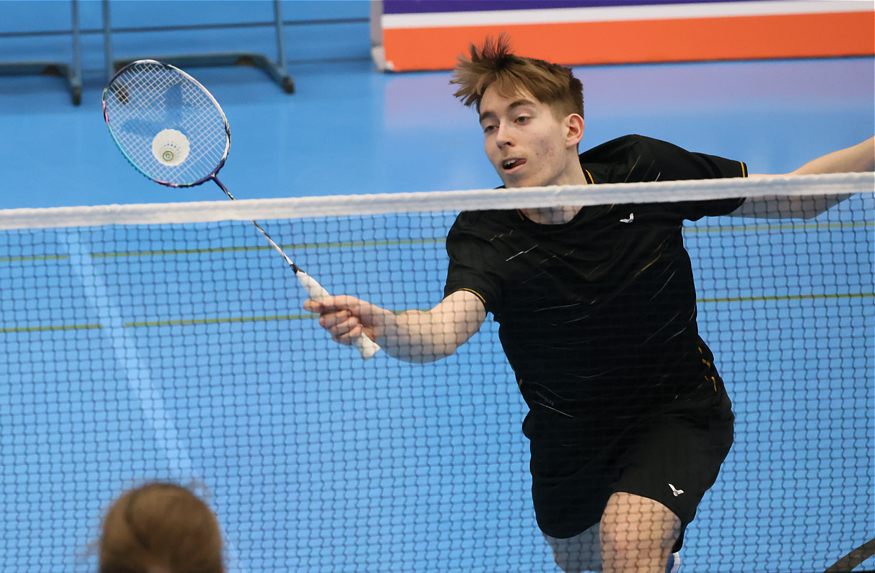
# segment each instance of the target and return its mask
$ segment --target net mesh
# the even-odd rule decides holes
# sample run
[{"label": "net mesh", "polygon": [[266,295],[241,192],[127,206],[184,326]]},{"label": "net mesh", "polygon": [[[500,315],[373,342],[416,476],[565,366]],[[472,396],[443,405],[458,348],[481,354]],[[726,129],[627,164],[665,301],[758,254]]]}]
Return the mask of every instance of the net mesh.
[{"label": "net mesh", "polygon": [[[12,229],[0,232],[0,419],[0,492],[0,570],[93,571],[95,558],[87,553],[108,504],[124,489],[154,478],[204,484],[224,529],[230,571],[559,571],[532,511],[529,443],[519,427],[528,410],[499,343],[498,326],[490,316],[478,334],[448,359],[426,364],[401,363],[383,353],[364,363],[353,349],[336,345],[301,306],[305,296],[284,263],[249,225],[239,221],[90,226],[86,208],[80,224],[55,228]],[[685,224],[684,243],[694,266],[699,332],[710,348],[734,406],[735,443],[685,536],[683,566],[691,571],[820,571],[872,537],[873,447],[873,234],[875,210],[871,184],[863,180],[862,191],[810,220],[708,217]],[[404,197],[380,214],[302,217],[281,209],[263,225],[303,267],[334,293],[348,293],[393,310],[430,308],[442,298],[447,269],[446,236],[457,214],[451,210],[422,211],[423,201]],[[225,202],[199,205],[199,213],[229,208]],[[628,192],[605,203],[635,204]],[[324,211],[350,200],[327,198]],[[727,198],[756,188],[724,189]],[[13,227],[14,213],[5,213],[4,226]],[[618,347],[612,360],[628,359]]]}]

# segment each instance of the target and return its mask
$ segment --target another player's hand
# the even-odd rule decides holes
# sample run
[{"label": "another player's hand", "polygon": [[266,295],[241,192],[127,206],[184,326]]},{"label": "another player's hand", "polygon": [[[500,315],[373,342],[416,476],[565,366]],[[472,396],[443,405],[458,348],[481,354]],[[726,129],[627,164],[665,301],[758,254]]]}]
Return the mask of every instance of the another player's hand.
[{"label": "another player's hand", "polygon": [[389,311],[352,296],[343,295],[325,297],[319,300],[308,299],[303,306],[305,310],[319,314],[319,323],[332,337],[336,342],[347,345],[352,345],[363,333],[373,340],[377,340],[387,317],[392,315]]}]

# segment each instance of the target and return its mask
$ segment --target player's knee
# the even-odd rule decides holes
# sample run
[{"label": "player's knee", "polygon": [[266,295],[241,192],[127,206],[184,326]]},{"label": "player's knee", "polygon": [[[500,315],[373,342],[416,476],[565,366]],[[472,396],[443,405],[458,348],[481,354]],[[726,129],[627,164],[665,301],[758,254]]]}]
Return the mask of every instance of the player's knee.
[{"label": "player's knee", "polygon": [[591,569],[585,569],[582,563],[582,560],[566,551],[560,551],[554,550],[553,555],[554,561],[559,568],[564,573],[582,573],[585,571],[589,571]]},{"label": "player's knee", "polygon": [[675,536],[671,532],[656,528],[651,528],[635,523],[629,523],[624,526],[602,527],[601,536],[602,548],[608,547],[623,551],[624,550],[642,547],[650,547],[662,549],[669,549],[674,545]]},{"label": "player's knee", "polygon": [[630,535],[620,527],[612,527],[606,526],[603,522],[601,534],[601,546],[603,557],[606,561],[618,561],[623,562],[632,552],[636,548]]},{"label": "player's knee", "polygon": [[664,561],[671,551],[674,541],[673,536],[657,528],[644,527],[639,523],[632,522],[607,524],[603,522],[601,530],[601,548],[604,561],[613,565],[612,570],[636,570],[640,564]]},{"label": "player's knee", "polygon": [[569,539],[560,539],[547,536],[551,547],[554,561],[561,571],[565,573],[585,573],[602,571],[601,554],[598,538],[598,528],[593,528]]}]

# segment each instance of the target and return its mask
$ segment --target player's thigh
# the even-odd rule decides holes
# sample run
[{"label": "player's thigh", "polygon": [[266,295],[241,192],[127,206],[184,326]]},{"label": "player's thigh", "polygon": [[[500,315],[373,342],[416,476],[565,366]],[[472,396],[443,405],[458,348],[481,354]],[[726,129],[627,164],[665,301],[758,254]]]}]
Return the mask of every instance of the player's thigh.
[{"label": "player's thigh", "polygon": [[538,525],[544,533],[554,538],[569,539],[598,523],[608,499],[613,492],[612,486],[620,476],[619,468],[606,457],[604,451],[594,455],[593,450],[576,444],[541,443],[533,441],[531,451],[532,497]]},{"label": "player's thigh", "polygon": [[564,573],[602,572],[601,551],[599,525],[597,524],[570,538],[557,538],[544,533],[545,538],[551,547],[555,562]]},{"label": "player's thigh", "polygon": [[679,550],[682,545],[686,526],[693,521],[702,498],[715,481],[733,440],[733,416],[727,408],[713,410],[700,415],[668,416],[656,421],[640,436],[640,440],[627,452],[621,475],[613,487],[615,493],[622,492],[655,501],[667,508],[680,519],[681,528],[674,550]]},{"label": "player's thigh", "polygon": [[681,520],[673,511],[661,503],[652,499],[624,492],[616,492],[610,498],[601,519],[600,526],[602,547],[608,550],[623,551],[628,548],[645,549],[667,553],[674,545],[681,531]]}]

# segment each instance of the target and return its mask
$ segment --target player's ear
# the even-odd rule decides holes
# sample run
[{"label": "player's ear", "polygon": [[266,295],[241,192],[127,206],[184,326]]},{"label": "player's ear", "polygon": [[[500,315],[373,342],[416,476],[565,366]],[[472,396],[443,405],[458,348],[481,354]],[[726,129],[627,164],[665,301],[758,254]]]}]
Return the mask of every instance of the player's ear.
[{"label": "player's ear", "polygon": [[585,124],[582,116],[578,114],[570,114],[565,117],[564,124],[566,135],[566,146],[576,148],[583,136]]}]

